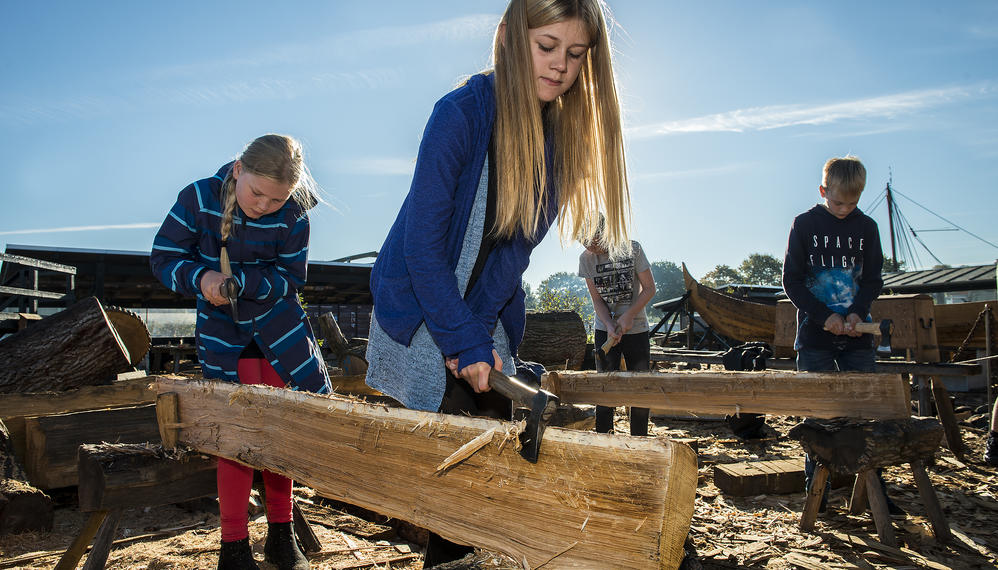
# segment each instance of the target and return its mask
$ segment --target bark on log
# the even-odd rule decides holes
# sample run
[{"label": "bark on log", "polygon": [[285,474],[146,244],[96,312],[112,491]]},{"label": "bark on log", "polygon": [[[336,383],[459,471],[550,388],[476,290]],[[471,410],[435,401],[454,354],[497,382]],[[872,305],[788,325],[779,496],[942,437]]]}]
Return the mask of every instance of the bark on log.
[{"label": "bark on log", "polygon": [[580,316],[575,311],[565,311],[561,312],[527,312],[523,339],[518,349],[518,355],[522,360],[542,363],[547,369],[559,369],[580,370],[584,358],[586,347],[586,332]]},{"label": "bark on log", "polygon": [[52,499],[43,492],[28,483],[26,473],[14,456],[9,435],[4,423],[0,420],[0,535],[33,531],[50,531],[53,525],[54,515]]},{"label": "bark on log", "polygon": [[78,480],[78,467],[77,452],[81,444],[111,441],[125,443],[156,442],[159,436],[155,405],[142,406],[97,410],[27,418],[25,423],[26,433],[26,454],[25,467],[31,482],[40,488],[47,489],[76,485]]},{"label": "bark on log", "polygon": [[79,476],[78,493],[80,511],[87,512],[135,507],[149,507],[177,503],[217,494],[216,459],[199,453],[183,450],[166,451],[158,445],[140,444],[102,444],[82,444],[79,449]]},{"label": "bark on log", "polygon": [[788,433],[789,437],[799,440],[804,450],[819,463],[840,474],[853,474],[880,467],[925,460],[932,457],[939,445],[943,434],[943,428],[936,418],[913,417],[900,420],[880,421],[859,421],[846,419],[822,420],[809,419],[793,427]]},{"label": "bark on log", "polygon": [[129,355],[96,297],[90,297],[17,333],[0,340],[0,393],[58,391],[84,386],[110,383],[118,373],[130,369]]},{"label": "bark on log", "polygon": [[781,371],[743,372],[696,371],[692,372],[550,372],[544,375],[542,386],[560,396],[563,403],[594,404],[609,406],[631,406],[655,409],[661,413],[688,414],[715,414],[764,413],[825,418],[850,417],[869,419],[893,419],[909,417],[909,384],[896,374],[844,373],[805,373]]},{"label": "bark on log", "polygon": [[[342,398],[319,396],[293,391],[218,382],[189,382],[171,376],[156,379],[157,390],[179,394],[179,440],[201,451],[237,460],[253,467],[277,472],[315,488],[316,492],[430,529],[450,540],[506,553],[532,567],[677,568],[691,521],[697,476],[696,458],[689,446],[655,438],[617,436],[547,428],[537,464],[528,463],[514,450],[515,424],[487,419],[438,414],[366,404]],[[494,429],[494,440],[449,470],[438,472],[436,466],[467,442]]]}]

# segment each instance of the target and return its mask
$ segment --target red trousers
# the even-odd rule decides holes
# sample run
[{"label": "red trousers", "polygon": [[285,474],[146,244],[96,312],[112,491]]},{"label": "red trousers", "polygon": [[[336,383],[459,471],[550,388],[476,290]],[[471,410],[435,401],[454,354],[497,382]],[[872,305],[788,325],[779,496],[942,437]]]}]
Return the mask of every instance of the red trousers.
[{"label": "red trousers", "polygon": [[[217,482],[221,523],[221,537],[224,542],[237,541],[248,537],[248,502],[253,482],[254,470],[236,462],[219,457],[217,469]],[[292,479],[267,471],[263,471],[267,519],[271,523],[285,523],[292,521]],[[241,384],[263,384],[276,387],[284,387],[285,383],[266,359],[239,359],[237,372]]]}]

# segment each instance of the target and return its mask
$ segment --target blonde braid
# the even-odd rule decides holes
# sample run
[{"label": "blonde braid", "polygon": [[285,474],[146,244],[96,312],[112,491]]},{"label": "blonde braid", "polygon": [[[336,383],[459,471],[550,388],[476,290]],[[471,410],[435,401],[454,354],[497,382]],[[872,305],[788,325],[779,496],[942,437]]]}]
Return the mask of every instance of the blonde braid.
[{"label": "blonde braid", "polygon": [[221,226],[220,231],[221,235],[220,266],[222,273],[228,276],[232,275],[230,263],[227,248],[227,244],[231,231],[235,208],[237,203],[236,198],[235,185],[235,181],[230,171],[227,175],[222,186],[222,192],[224,203]]}]

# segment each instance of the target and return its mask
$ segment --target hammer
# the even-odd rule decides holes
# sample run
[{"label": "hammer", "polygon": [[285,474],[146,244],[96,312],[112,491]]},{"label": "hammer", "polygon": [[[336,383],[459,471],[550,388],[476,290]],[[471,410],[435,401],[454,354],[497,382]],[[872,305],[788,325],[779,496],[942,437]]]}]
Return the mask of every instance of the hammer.
[{"label": "hammer", "polygon": [[882,338],[875,351],[881,355],[888,355],[892,352],[891,343],[891,337],[893,330],[893,322],[889,319],[884,319],[879,322],[862,322],[858,323],[854,326],[854,330],[861,333],[878,335]]},{"label": "hammer", "polygon": [[539,448],[544,428],[557,408],[559,398],[552,393],[529,385],[514,377],[510,377],[492,368],[489,378],[489,384],[501,394],[511,399],[515,407],[529,410],[524,431],[519,434],[519,439],[522,446],[519,454],[532,463],[537,463]]}]

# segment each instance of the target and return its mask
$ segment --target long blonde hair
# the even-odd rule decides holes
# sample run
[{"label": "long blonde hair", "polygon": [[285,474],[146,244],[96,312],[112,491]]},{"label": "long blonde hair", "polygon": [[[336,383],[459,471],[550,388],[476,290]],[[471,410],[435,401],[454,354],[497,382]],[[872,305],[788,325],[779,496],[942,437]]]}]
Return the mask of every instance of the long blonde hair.
[{"label": "long blonde hair", "polygon": [[[619,105],[613,74],[609,39],[602,0],[511,0],[492,44],[497,113],[495,129],[496,161],[503,175],[499,176],[495,234],[508,238],[518,233],[533,235],[547,207],[544,189],[549,177],[554,177],[558,188],[558,212],[562,241],[574,240],[584,243],[594,238],[601,210],[605,217],[605,230],[599,238],[613,257],[618,257],[630,249],[627,229],[630,219],[630,206]],[[538,102],[528,30],[573,18],[580,19],[590,38],[590,46],[577,79],[569,90],[542,110]],[[544,157],[544,121],[553,129],[555,147],[554,172],[547,172]]]},{"label": "long blonde hair", "polygon": [[[304,210],[310,209],[319,201],[318,192],[314,181],[304,161],[302,144],[293,137],[277,134],[267,134],[257,138],[247,145],[238,159],[244,169],[252,173],[292,187],[291,198]],[[223,273],[231,275],[227,245],[232,232],[232,223],[237,203],[235,187],[236,181],[230,169],[222,183],[220,199],[223,206],[222,210],[220,263]]]}]

